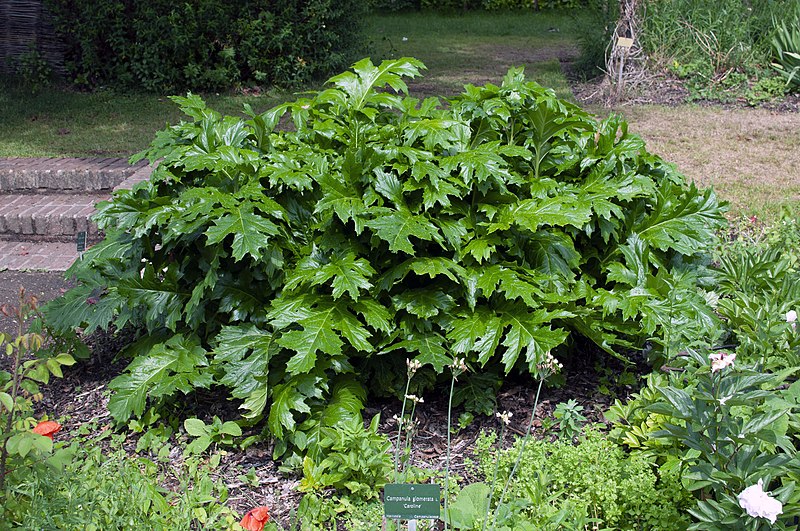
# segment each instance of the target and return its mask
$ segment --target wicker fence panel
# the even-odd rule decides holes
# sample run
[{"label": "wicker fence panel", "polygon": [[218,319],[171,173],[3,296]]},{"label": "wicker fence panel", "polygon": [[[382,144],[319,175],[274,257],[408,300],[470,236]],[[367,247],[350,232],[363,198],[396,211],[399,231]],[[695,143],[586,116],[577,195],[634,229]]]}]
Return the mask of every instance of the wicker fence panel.
[{"label": "wicker fence panel", "polygon": [[41,0],[0,0],[0,73],[7,75],[15,72],[20,55],[34,49],[40,53],[48,62],[50,66],[57,75],[64,75],[64,63],[63,46],[54,29],[51,16],[43,5]]}]

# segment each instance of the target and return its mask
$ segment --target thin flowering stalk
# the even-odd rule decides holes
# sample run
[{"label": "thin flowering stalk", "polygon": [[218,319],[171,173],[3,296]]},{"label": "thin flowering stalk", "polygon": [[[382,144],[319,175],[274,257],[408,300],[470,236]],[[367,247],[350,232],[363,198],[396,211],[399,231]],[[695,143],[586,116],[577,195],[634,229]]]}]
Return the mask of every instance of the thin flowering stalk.
[{"label": "thin flowering stalk", "polygon": [[407,369],[407,380],[403,396],[404,398],[399,419],[397,419],[398,423],[398,434],[396,443],[394,468],[395,472],[395,482],[397,482],[399,478],[399,453],[400,449],[403,425],[403,421],[406,407],[406,401],[409,394],[410,383],[413,376],[420,367],[421,369],[421,363],[416,360],[406,359]]},{"label": "thin flowering stalk", "polygon": [[451,445],[452,403],[454,391],[454,385],[458,377],[467,370],[465,359],[456,357],[450,367],[452,376],[448,403],[447,426],[446,470],[445,475],[444,504],[444,515],[445,513],[444,530],[446,531],[449,518],[448,511],[449,476],[451,456]]},{"label": "thin flowering stalk", "polygon": [[409,420],[406,427],[406,431],[407,431],[403,455],[403,468],[402,472],[403,476],[403,480],[405,483],[408,468],[410,465],[410,459],[413,436],[415,429],[414,417],[417,405],[424,402],[423,398],[415,395],[407,395],[405,398],[413,403]]},{"label": "thin flowering stalk", "polygon": [[507,411],[501,414],[499,412],[495,414],[501,420],[501,429],[494,462],[494,468],[493,475],[489,491],[489,496],[487,503],[485,515],[482,527],[482,531],[485,531],[489,519],[489,515],[493,494],[497,479],[499,466],[499,460],[506,427],[510,423],[510,419],[513,415],[511,412]]},{"label": "thin flowering stalk", "polygon": [[[561,363],[556,360],[549,352],[547,352],[543,363],[537,365],[537,370],[539,382],[531,415],[522,443],[513,467],[504,485],[498,504],[498,510],[504,502],[508,489],[521,461],[525,448],[530,437],[543,383],[547,378],[562,368]],[[495,511],[491,529],[494,530],[497,522],[497,511]]]}]

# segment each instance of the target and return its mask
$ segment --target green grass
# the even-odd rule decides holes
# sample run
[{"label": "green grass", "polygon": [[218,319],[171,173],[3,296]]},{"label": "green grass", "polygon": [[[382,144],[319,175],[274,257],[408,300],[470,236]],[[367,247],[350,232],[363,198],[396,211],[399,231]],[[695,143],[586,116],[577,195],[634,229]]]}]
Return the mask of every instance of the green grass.
[{"label": "green grass", "polygon": [[437,94],[456,95],[465,84],[499,83],[510,66],[525,66],[528,78],[555,89],[559,97],[572,99],[573,95],[561,70],[557,56],[576,56],[575,18],[564,14],[523,12],[519,13],[491,13],[469,12],[462,14],[409,13],[401,15],[373,15],[367,21],[367,33],[370,40],[370,52],[374,61],[405,56],[415,57],[423,61],[428,68],[422,81],[411,85],[413,91],[428,96]]},{"label": "green grass", "polygon": [[[0,86],[0,106],[3,110],[3,117],[0,123],[0,156],[30,157],[81,156],[98,156],[107,157],[128,156],[146,147],[156,132],[168,123],[175,123],[182,118],[177,106],[167,98],[149,94],[124,94],[108,91],[85,93],[54,89],[45,89],[35,95],[21,87],[7,84]],[[280,98],[237,95],[212,95],[206,98],[211,107],[228,114],[240,114],[244,103],[250,103],[256,111],[263,111],[279,102]]]}]

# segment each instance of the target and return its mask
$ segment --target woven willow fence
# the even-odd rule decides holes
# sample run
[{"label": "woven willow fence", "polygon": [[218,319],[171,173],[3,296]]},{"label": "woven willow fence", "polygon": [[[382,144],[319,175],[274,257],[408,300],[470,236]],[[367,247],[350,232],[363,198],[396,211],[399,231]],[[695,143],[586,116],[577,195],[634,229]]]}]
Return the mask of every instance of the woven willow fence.
[{"label": "woven willow fence", "polygon": [[63,47],[54,30],[50,16],[40,0],[0,0],[0,74],[6,75],[15,73],[20,56],[34,49],[45,58],[54,72],[60,75],[64,73]]}]

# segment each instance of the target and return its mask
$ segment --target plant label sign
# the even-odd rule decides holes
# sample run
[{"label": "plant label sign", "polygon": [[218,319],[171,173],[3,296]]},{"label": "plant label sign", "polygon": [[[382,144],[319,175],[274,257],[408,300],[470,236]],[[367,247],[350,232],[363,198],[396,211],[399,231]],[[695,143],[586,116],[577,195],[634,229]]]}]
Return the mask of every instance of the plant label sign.
[{"label": "plant label sign", "polygon": [[87,234],[84,230],[78,233],[76,239],[77,248],[77,252],[81,253],[86,250],[86,246]]},{"label": "plant label sign", "polygon": [[619,37],[617,41],[617,45],[620,47],[625,48],[631,48],[633,45],[634,40],[632,38],[620,37]]},{"label": "plant label sign", "polygon": [[440,486],[433,484],[387,484],[384,488],[384,511],[386,519],[416,520],[421,519],[440,519]]}]

